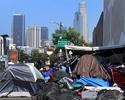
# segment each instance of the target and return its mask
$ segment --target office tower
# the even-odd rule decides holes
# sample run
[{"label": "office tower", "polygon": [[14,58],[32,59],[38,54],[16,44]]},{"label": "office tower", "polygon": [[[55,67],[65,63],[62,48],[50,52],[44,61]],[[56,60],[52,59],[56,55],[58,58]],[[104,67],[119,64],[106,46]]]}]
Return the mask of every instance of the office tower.
[{"label": "office tower", "polygon": [[13,38],[13,44],[16,44],[16,46],[24,46],[25,42],[25,16],[22,14],[14,14],[13,16],[12,29],[11,37]]},{"label": "office tower", "polygon": [[37,48],[41,47],[41,27],[39,26],[28,26],[28,29],[26,35],[26,42],[27,46],[28,46],[32,47]]},{"label": "office tower", "polygon": [[10,39],[7,34],[3,34],[5,35],[1,35],[0,38],[0,56],[5,55],[7,55],[8,57],[9,49]]},{"label": "office tower", "polygon": [[4,55],[4,45],[2,36],[0,36],[0,56]]},{"label": "office tower", "polygon": [[3,55],[7,55],[7,52],[9,48],[9,41],[7,39],[8,35],[6,34],[2,35],[1,35],[3,39]]},{"label": "office tower", "polygon": [[46,27],[41,27],[41,42],[42,40],[41,45],[44,46],[45,44],[45,43],[48,39],[48,28]]},{"label": "office tower", "polygon": [[84,41],[88,43],[89,42],[88,33],[88,20],[87,22],[88,18],[87,20],[86,7],[86,2],[85,1],[81,1],[79,4],[79,11],[75,13],[74,20],[74,28],[76,32],[79,32],[81,37],[83,37],[83,39],[86,40]]}]

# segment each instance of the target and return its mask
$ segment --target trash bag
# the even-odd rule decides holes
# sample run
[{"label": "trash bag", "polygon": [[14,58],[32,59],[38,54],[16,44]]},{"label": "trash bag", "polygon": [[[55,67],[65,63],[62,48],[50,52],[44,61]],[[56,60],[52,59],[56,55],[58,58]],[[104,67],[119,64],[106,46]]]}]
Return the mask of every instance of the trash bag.
[{"label": "trash bag", "polygon": [[69,91],[64,92],[60,94],[56,97],[56,100],[80,100],[80,99],[77,94],[76,92],[68,90]]},{"label": "trash bag", "polygon": [[73,80],[67,77],[63,77],[63,78],[59,80],[60,85],[61,84],[65,84],[68,89],[73,89],[72,85],[73,81]]},{"label": "trash bag", "polygon": [[45,88],[45,89],[39,91],[37,95],[37,100],[79,100],[79,98],[76,92],[70,90],[62,91],[61,90],[58,86],[58,84],[54,82],[50,82],[49,84],[48,82]]},{"label": "trash bag", "polygon": [[120,91],[116,90],[102,90],[98,92],[96,100],[123,100],[124,96],[123,95]]},{"label": "trash bag", "polygon": [[55,99],[55,95],[56,95],[60,93],[59,89],[58,84],[53,82],[50,82],[46,84],[45,88],[40,90],[40,91],[37,92],[37,100],[57,100]]},{"label": "trash bag", "polygon": [[59,94],[47,96],[43,98],[45,99],[42,100],[80,100],[80,99],[77,94],[72,91],[65,91],[67,92],[63,92]]},{"label": "trash bag", "polygon": [[52,80],[50,81],[57,82],[64,77],[66,77],[71,78],[69,74],[63,71],[56,71],[55,73],[54,71],[54,76]]},{"label": "trash bag", "polygon": [[[68,84],[70,83],[74,82],[73,81],[67,73],[63,71],[58,71],[54,72],[54,77],[51,81],[46,84],[45,88],[41,89],[37,94],[37,100],[79,100],[79,98],[77,94],[77,92],[70,90],[68,89],[70,88],[64,87],[60,87],[60,83],[61,82],[61,84],[67,84],[67,86],[71,86],[72,88],[72,84]],[[59,83],[59,79],[60,81],[62,78],[62,82],[61,80]]]}]

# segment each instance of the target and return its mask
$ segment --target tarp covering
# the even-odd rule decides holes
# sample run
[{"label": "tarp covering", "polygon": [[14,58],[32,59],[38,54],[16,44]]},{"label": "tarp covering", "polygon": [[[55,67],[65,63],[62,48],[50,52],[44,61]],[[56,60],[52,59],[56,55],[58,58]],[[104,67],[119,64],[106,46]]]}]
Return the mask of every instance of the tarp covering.
[{"label": "tarp covering", "polygon": [[123,51],[125,49],[125,45],[121,45],[107,46],[103,46],[97,47],[99,46],[95,47],[91,47],[79,46],[74,46],[66,45],[65,48],[66,51],[72,51],[73,53],[73,55],[77,55],[90,54],[97,52],[108,51]]},{"label": "tarp covering", "polygon": [[70,50],[79,50],[88,51],[92,51],[94,49],[91,47],[87,47],[75,46],[67,46],[66,44],[65,49]]},{"label": "tarp covering", "polygon": [[[30,94],[31,94],[31,95],[36,93],[37,89],[39,89],[39,83],[41,83],[41,86],[44,82],[44,78],[40,72],[33,66],[29,65],[31,64],[26,64],[20,63],[19,64],[15,64],[11,66],[9,66],[9,68],[5,71],[0,79],[0,97],[4,96],[28,96],[29,98]],[[22,95],[21,94],[22,92]]]},{"label": "tarp covering", "polygon": [[112,79],[110,75],[106,69],[102,66],[94,56],[90,55],[85,55],[83,56],[82,56],[76,65],[75,70],[74,68],[72,75],[73,73],[73,77],[77,77],[78,76],[83,77],[87,77],[98,78],[106,80],[111,80]]},{"label": "tarp covering", "polygon": [[109,50],[113,49],[111,50],[116,49],[120,49],[121,47],[121,49],[125,48],[125,45],[118,45],[110,46],[106,46],[94,47],[90,47],[76,46],[72,46],[66,45],[65,48],[67,50],[75,50],[88,51],[94,51],[105,50]]},{"label": "tarp covering", "polygon": [[92,47],[93,49],[93,51],[106,50],[111,50],[120,49],[124,49],[125,47],[125,45],[115,45],[111,46],[106,46],[96,47]]},{"label": "tarp covering", "polygon": [[73,81],[77,82],[81,82],[85,85],[89,84],[90,85],[94,86],[95,87],[100,87],[98,86],[107,87],[112,86],[112,82],[111,81],[107,81],[102,79],[95,78],[81,77],[80,79],[76,79]]}]

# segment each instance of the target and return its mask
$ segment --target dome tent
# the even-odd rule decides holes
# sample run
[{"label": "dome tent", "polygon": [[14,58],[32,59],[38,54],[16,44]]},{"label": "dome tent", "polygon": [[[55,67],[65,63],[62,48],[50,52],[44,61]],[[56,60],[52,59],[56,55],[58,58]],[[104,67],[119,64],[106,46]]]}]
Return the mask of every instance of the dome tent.
[{"label": "dome tent", "polygon": [[6,96],[10,97],[8,96],[22,96],[31,97],[31,95],[36,94],[37,90],[43,87],[44,87],[44,82],[45,84],[44,80],[45,80],[41,73],[33,66],[29,64],[28,64],[18,63],[20,64],[16,64],[12,65],[6,69],[6,70],[3,74],[0,79],[0,97]]}]

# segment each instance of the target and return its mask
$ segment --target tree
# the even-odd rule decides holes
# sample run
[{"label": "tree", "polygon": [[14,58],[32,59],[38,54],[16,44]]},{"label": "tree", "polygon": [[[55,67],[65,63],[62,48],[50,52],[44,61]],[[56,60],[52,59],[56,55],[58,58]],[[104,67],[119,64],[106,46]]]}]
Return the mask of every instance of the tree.
[{"label": "tree", "polygon": [[[77,46],[84,46],[82,45],[87,46],[88,46],[86,42],[84,41],[82,37],[80,37],[80,33],[76,32],[75,32],[73,28],[69,27],[69,29],[64,31],[63,33],[64,33],[68,36],[62,38],[70,41],[72,41],[70,42]],[[56,45],[57,45],[59,37],[55,37],[53,34],[53,39],[52,40],[55,46]],[[60,30],[56,30],[55,33],[61,33]]]},{"label": "tree", "polygon": [[24,53],[24,51],[18,48],[17,47],[18,53],[18,58],[19,62],[25,62],[23,61],[28,62],[28,58],[30,57],[28,54]]},{"label": "tree", "polygon": [[72,44],[73,43],[74,45],[81,46],[86,45],[85,40],[84,42],[83,37],[80,37],[80,33],[76,32],[75,32],[73,28],[69,27],[68,31],[66,31],[67,36],[67,40],[70,40]]},{"label": "tree", "polygon": [[[80,33],[76,32],[75,32],[73,28],[69,27],[68,30],[66,30],[62,32],[60,30],[56,30],[55,33],[57,34],[62,33],[66,34],[66,37],[62,37],[62,39],[67,40],[68,40],[73,44],[76,46],[89,46],[89,44],[84,41],[86,40],[83,40],[83,37],[80,37]],[[50,57],[50,61],[52,65],[55,61],[59,62],[58,61],[60,57],[57,56],[59,55],[57,55],[59,51],[59,49],[62,49],[63,52],[61,53],[63,54],[62,57],[64,60],[66,57],[66,56],[64,52],[65,52],[64,47],[57,47],[54,52]],[[58,44],[59,37],[55,37],[54,33],[53,36],[52,40],[55,46],[56,45]]]},{"label": "tree", "polygon": [[56,53],[52,53],[54,54],[50,55],[49,60],[50,58],[50,64],[52,65],[56,62],[58,57]]},{"label": "tree", "polygon": [[43,53],[39,53],[39,51],[35,49],[31,51],[33,52],[31,54],[32,60],[32,62],[37,63],[35,62],[41,61],[42,64],[45,64],[46,60],[47,62],[49,57],[47,54]]}]

